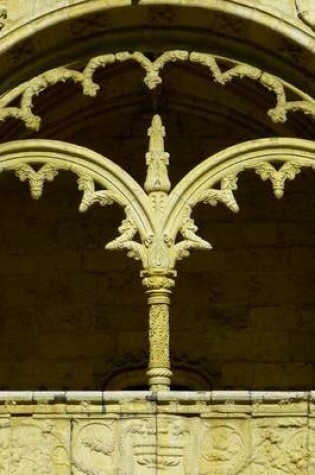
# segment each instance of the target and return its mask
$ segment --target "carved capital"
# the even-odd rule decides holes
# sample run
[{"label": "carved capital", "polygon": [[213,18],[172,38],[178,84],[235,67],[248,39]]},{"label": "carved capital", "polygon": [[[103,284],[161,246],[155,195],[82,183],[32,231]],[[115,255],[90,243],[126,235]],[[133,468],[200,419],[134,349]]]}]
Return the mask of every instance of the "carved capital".
[{"label": "carved capital", "polygon": [[141,273],[141,277],[143,278],[142,282],[149,292],[159,291],[163,291],[170,292],[173,287],[174,287],[175,283],[176,272],[174,271],[170,272],[166,274],[160,274],[152,272],[152,273],[146,271]]}]

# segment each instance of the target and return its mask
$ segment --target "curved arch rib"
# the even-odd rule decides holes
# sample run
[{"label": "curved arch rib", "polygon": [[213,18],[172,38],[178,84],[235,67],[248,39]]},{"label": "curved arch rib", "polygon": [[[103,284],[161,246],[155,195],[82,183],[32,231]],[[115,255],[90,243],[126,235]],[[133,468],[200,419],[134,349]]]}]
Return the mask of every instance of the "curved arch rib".
[{"label": "curved arch rib", "polygon": [[[133,258],[145,260],[144,243],[149,239],[153,232],[150,210],[150,204],[144,191],[130,175],[109,159],[86,148],[58,141],[36,140],[21,140],[0,145],[0,172],[9,171],[14,171],[17,177],[22,181],[28,181],[33,198],[38,199],[42,194],[45,181],[52,181],[60,170],[70,171],[78,177],[78,187],[83,193],[82,199],[79,209],[83,213],[93,204],[98,203],[103,206],[116,203],[125,209],[126,217],[122,226],[119,230],[121,235],[106,246],[110,249],[125,247]],[[142,243],[136,242],[132,239],[138,232]],[[38,170],[33,169],[33,165],[41,165]],[[96,183],[100,189],[96,190]]]},{"label": "curved arch rib", "polygon": [[[275,95],[276,105],[267,112],[273,123],[286,123],[288,113],[298,111],[315,118],[315,100],[279,78],[250,65],[233,61],[233,60],[206,53],[192,52],[181,50],[171,50],[163,53],[156,59],[152,61],[141,52],[120,52],[113,54],[100,55],[91,59],[82,71],[61,67],[50,70],[17,87],[0,98],[0,122],[10,118],[21,120],[29,130],[39,131],[41,124],[41,117],[33,113],[33,99],[44,90],[61,82],[71,81],[81,85],[83,95],[95,97],[100,87],[94,80],[94,73],[100,68],[105,68],[111,64],[132,61],[137,63],[144,71],[144,83],[149,90],[155,90],[163,81],[161,74],[164,68],[168,63],[181,62],[189,62],[197,64],[208,69],[210,78],[217,83],[224,86],[236,79],[247,78],[257,82],[264,88],[270,91]],[[297,100],[288,100],[287,91],[293,92],[297,96]],[[229,62],[230,67],[224,72],[220,62]],[[11,101],[19,99],[19,106],[10,105]]]},{"label": "curved arch rib", "polygon": [[[169,244],[173,254],[172,261],[174,266],[176,261],[188,255],[191,248],[208,249],[212,246],[196,234],[198,229],[191,217],[194,206],[201,202],[207,203],[214,206],[219,202],[223,203],[234,212],[238,212],[239,208],[233,192],[237,187],[237,180],[240,173],[248,169],[254,170],[264,181],[269,180],[272,185],[274,194],[278,198],[283,197],[286,180],[293,180],[303,167],[309,167],[315,169],[315,142],[301,139],[277,138],[272,138],[246,142],[229,148],[208,158],[196,167],[182,179],[170,193],[165,213],[164,230],[165,239]],[[175,244],[178,233],[180,233],[185,239]],[[216,187],[220,183],[220,188]]]}]

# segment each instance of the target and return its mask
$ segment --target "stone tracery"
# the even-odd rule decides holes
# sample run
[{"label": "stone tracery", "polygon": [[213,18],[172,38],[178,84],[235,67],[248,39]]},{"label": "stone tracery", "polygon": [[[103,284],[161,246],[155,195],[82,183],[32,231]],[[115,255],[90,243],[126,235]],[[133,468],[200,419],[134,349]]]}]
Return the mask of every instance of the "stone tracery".
[{"label": "stone tracery", "polygon": [[[294,179],[304,166],[315,169],[313,142],[297,139],[264,139],[238,145],[209,158],[200,164],[171,189],[167,166],[170,155],[164,149],[165,132],[160,115],[154,115],[148,134],[150,139],[147,155],[147,177],[143,190],[130,176],[111,161],[84,149],[56,142],[39,140],[4,144],[2,148],[1,171],[12,170],[21,181],[28,180],[33,198],[37,199],[41,196],[45,180],[52,181],[61,169],[70,170],[78,176],[78,189],[84,192],[79,209],[83,213],[96,203],[102,206],[117,203],[125,209],[126,217],[119,228],[120,236],[105,246],[110,250],[127,250],[129,256],[141,261],[150,310],[150,363],[148,372],[151,388],[157,390],[169,388],[171,375],[169,353],[169,315],[170,293],[174,283],[176,261],[188,256],[190,249],[211,249],[211,245],[197,235],[197,228],[191,216],[193,209],[200,201],[215,206],[219,201],[234,212],[238,212],[239,208],[233,192],[237,189],[238,175],[245,170],[252,169],[265,181],[270,180],[276,197],[281,198],[284,193],[285,181]],[[95,182],[99,182],[103,189],[96,190]],[[37,172],[31,164],[42,165]],[[141,242],[133,240],[138,233]],[[184,240],[177,240],[180,233]],[[221,188],[215,188],[219,182]]]},{"label": "stone tracery", "polygon": [[[1,394],[0,455],[0,473],[5,475],[39,469],[52,475],[111,474],[115,472],[127,475],[152,474],[160,470],[175,475],[206,475],[227,470],[239,475],[274,473],[306,474],[314,468],[314,393],[291,393],[285,394],[214,391],[210,393],[167,394],[163,393],[120,394],[88,393],[55,395],[44,393],[27,395]],[[236,192],[240,175],[249,169],[267,183],[277,199],[283,197],[285,186],[306,168],[314,169],[315,143],[298,139],[264,139],[241,144],[214,154],[191,171],[173,189],[168,172],[170,156],[164,146],[164,110],[158,106],[157,95],[152,94],[154,115],[149,132],[149,149],[146,155],[147,173],[144,187],[105,157],[69,144],[41,140],[0,145],[0,171],[12,171],[22,181],[28,181],[33,198],[38,199],[42,194],[45,181],[53,181],[60,169],[76,174],[82,197],[79,209],[83,213],[95,204],[105,206],[115,203],[124,209],[125,217],[118,229],[119,236],[106,245],[107,250],[126,250],[129,256],[138,260],[143,268],[142,277],[149,305],[149,333],[151,345],[148,376],[151,390],[169,389],[171,376],[169,349],[169,316],[170,294],[175,283],[177,261],[188,256],[192,249],[209,250],[212,245],[199,236],[193,213],[194,207],[201,203],[220,205],[235,213],[242,207]],[[236,80],[251,79],[277,102],[267,113],[273,123],[286,122],[289,112],[300,112],[314,119],[314,99],[263,69],[215,55],[194,52],[195,44],[190,51],[170,50],[153,60],[138,51],[95,56],[82,71],[63,67],[49,71],[5,94],[0,100],[0,117],[4,120],[10,117],[18,119],[31,130],[37,131],[41,125],[42,114],[36,115],[32,102],[37,94],[60,81],[75,82],[82,86],[83,94],[93,97],[98,94],[99,85],[93,79],[97,69],[128,61],[134,62],[144,70],[144,84],[147,91],[157,91],[164,81],[163,68],[169,63],[190,63],[193,68],[202,67],[203,75],[222,86]],[[207,7],[216,9],[214,30],[218,37],[227,30],[239,40],[243,34],[241,16],[252,2],[253,32],[263,20],[260,9],[269,8],[266,1],[258,2],[221,1],[206,0]],[[270,31],[281,30],[284,36],[304,45],[292,58],[299,58],[307,48],[312,49],[311,30],[302,25],[293,39],[294,28],[281,19],[272,23],[270,14]],[[291,0],[292,10],[307,24],[313,28],[310,1]],[[88,19],[78,17],[69,28],[85,39],[93,28]],[[164,22],[162,5],[156,13],[150,4],[145,14],[151,15],[154,26]],[[241,13],[229,23],[223,13],[232,3]],[[272,45],[282,58],[290,54],[290,44],[283,41],[283,51],[276,42]],[[103,17],[99,23],[95,14],[96,29],[108,29]],[[175,21],[170,7],[165,23]],[[87,4],[94,6],[97,2],[81,2],[84,10]],[[26,420],[34,419],[33,428]],[[266,46],[260,39],[261,51]],[[270,64],[270,71],[278,68]],[[186,1],[181,5],[197,3]]]},{"label": "stone tracery", "polygon": [[[236,62],[232,60],[205,53],[175,50],[163,53],[156,60],[152,61],[142,53],[138,51],[133,53],[123,52],[99,56],[91,59],[82,71],[61,67],[46,72],[19,86],[0,99],[0,122],[10,117],[24,122],[25,126],[31,130],[38,131],[41,126],[41,118],[32,111],[33,99],[46,89],[58,83],[69,81],[80,84],[84,95],[92,97],[96,96],[100,88],[94,81],[93,77],[97,69],[106,67],[112,64],[133,61],[139,64],[145,71],[144,84],[149,90],[154,91],[163,81],[161,74],[162,70],[168,63],[181,62],[187,62],[200,65],[207,68],[213,81],[223,86],[231,82],[236,78],[240,79],[247,78],[259,83],[262,87],[272,92],[276,98],[276,106],[267,112],[274,123],[286,123],[288,113],[300,111],[315,118],[315,102],[312,98],[283,81],[279,78],[250,65]],[[295,93],[297,100],[287,100],[287,92]],[[9,105],[12,101],[21,98],[19,107]],[[224,66],[220,66],[221,62],[228,63],[232,66],[222,72]]]}]

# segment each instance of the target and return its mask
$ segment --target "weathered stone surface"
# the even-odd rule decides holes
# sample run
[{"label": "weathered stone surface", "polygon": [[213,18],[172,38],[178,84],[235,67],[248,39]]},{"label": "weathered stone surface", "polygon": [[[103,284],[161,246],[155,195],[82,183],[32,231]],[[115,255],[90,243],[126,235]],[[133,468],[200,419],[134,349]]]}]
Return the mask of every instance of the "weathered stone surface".
[{"label": "weathered stone surface", "polygon": [[[269,473],[280,475],[284,473],[309,474],[314,464],[313,456],[314,436],[312,398],[311,393],[268,393],[230,392],[205,393],[162,392],[153,403],[152,393],[122,393],[106,393],[63,393],[63,407],[60,411],[61,394],[36,392],[29,401],[23,394],[1,393],[0,410],[6,409],[6,416],[0,419],[0,475],[37,473],[39,469],[48,475],[92,474],[107,475],[119,474],[128,475],[154,475],[160,472],[170,475],[207,475],[229,471],[243,475],[255,475]],[[20,406],[24,409],[23,417],[18,417]],[[144,403],[145,398],[152,401]],[[95,412],[97,406],[100,410]]]},{"label": "weathered stone surface", "polygon": [[[78,392],[0,392],[0,475],[194,475],[310,475],[314,470],[314,393],[248,391],[254,389],[312,389],[315,380],[314,333],[314,155],[315,83],[313,79],[315,9],[311,0],[35,0],[0,0],[1,61],[0,138],[0,314],[0,388],[77,388]],[[244,391],[170,392],[171,377],[175,389],[248,388]],[[122,257],[107,256],[106,251],[125,251],[140,264],[137,268]],[[88,388],[130,388],[131,392],[88,392]],[[47,191],[43,203],[32,202],[25,194],[25,184],[36,201]],[[131,391],[145,386],[145,366],[151,393]],[[193,251],[212,251],[183,261]],[[139,267],[149,310],[140,287]],[[75,214],[76,209],[89,213],[86,218]],[[7,178],[7,170],[23,183]]]}]

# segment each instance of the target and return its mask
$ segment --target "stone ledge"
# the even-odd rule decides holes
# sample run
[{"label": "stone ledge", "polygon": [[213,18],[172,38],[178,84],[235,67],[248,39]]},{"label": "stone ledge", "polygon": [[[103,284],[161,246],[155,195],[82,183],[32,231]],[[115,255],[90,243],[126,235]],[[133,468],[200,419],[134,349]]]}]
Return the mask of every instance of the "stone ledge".
[{"label": "stone ledge", "polygon": [[236,391],[185,392],[179,391],[160,392],[156,393],[148,391],[114,391],[110,392],[92,391],[0,391],[0,416],[14,414],[61,414],[65,415],[74,413],[121,414],[150,414],[154,413],[199,414],[205,417],[221,414],[245,414],[253,416],[262,414],[270,416],[281,414],[286,415],[315,416],[315,391],[304,392]]}]

